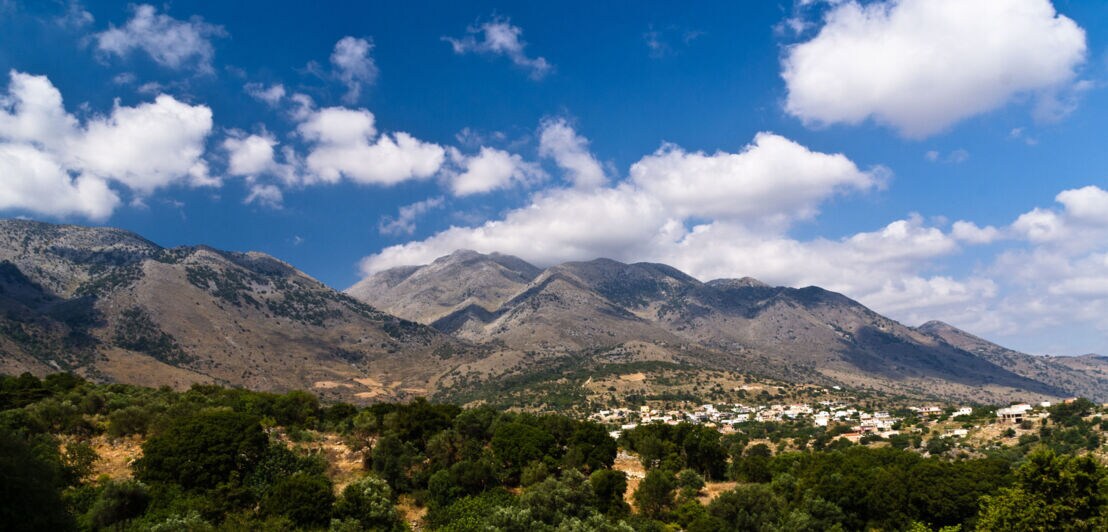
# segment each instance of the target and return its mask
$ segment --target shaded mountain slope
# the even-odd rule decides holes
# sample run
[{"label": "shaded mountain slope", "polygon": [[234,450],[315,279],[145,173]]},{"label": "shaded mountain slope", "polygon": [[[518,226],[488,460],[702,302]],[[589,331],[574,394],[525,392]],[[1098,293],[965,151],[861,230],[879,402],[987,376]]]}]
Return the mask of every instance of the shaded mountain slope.
[{"label": "shaded mountain slope", "polygon": [[1108,402],[1108,357],[1093,354],[1076,357],[1054,356],[1033,356],[1000,346],[940,321],[931,321],[919,326],[917,330],[937,337],[954,346],[977,355],[1022,376],[1040,381],[1068,391],[1073,395],[1084,396],[1099,402]]},{"label": "shaded mountain slope", "polygon": [[202,246],[165,249],[126,231],[7,220],[0,223],[0,306],[3,310],[0,367],[4,372],[72,369],[103,380],[184,386],[194,382],[216,382],[265,390],[313,389],[323,394],[351,399],[392,398],[430,394],[438,377],[464,359],[469,347],[431,328],[384,313],[328,287],[283,262],[263,254],[223,252]]}]

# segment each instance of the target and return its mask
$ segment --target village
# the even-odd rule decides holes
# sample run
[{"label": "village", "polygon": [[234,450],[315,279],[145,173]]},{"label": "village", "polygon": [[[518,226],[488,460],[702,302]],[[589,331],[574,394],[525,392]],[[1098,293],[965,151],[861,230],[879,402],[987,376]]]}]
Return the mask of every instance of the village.
[{"label": "village", "polygon": [[746,405],[740,403],[726,404],[704,404],[689,408],[660,409],[649,406],[605,409],[592,413],[588,418],[611,428],[610,435],[616,439],[624,432],[642,424],[659,423],[674,425],[684,422],[703,425],[717,429],[723,434],[735,433],[745,423],[806,423],[814,427],[840,427],[840,437],[856,443],[868,436],[886,439],[908,431],[920,432],[927,428],[940,428],[938,436],[946,438],[964,438],[974,429],[984,425],[1003,424],[1018,426],[1026,421],[1037,421],[1047,417],[1051,403],[1046,401],[1035,404],[1021,403],[1000,408],[961,406],[942,407],[934,405],[913,406],[896,410],[897,416],[885,410],[868,411],[840,401],[820,401],[813,403]]}]

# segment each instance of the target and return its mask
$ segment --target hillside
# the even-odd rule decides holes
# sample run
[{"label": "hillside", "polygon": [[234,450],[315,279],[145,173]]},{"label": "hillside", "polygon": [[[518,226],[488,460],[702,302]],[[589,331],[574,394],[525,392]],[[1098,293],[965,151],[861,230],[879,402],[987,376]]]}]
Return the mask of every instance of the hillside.
[{"label": "hillside", "polygon": [[983,339],[939,321],[931,321],[919,326],[917,330],[937,337],[954,346],[977,355],[1016,373],[1069,391],[1076,396],[1088,397],[1101,402],[1108,401],[1108,357],[1092,354],[1074,357],[1058,356],[1033,356],[1009,349]]},{"label": "hillside", "polygon": [[261,253],[230,253],[201,246],[166,249],[129,232],[114,229],[56,225],[16,220],[0,221],[0,350],[0,371],[8,373],[72,370],[98,380],[182,387],[200,381],[268,390],[311,389],[324,395],[352,399],[386,399],[430,394],[441,375],[466,357],[469,347],[428,327],[386,314],[326,286],[285,263]]},{"label": "hillside", "polygon": [[[536,353],[570,353],[576,356],[570,366],[649,360],[675,362],[707,368],[742,371],[790,381],[842,385],[908,395],[952,397],[989,401],[1057,397],[1082,393],[1099,397],[1104,388],[1095,388],[1095,377],[1057,363],[1045,366],[1048,377],[1024,370],[1030,355],[1009,359],[986,356],[925,329],[914,329],[887,318],[842,295],[814,287],[799,288],[773,287],[750,278],[700,281],[667,265],[645,263],[627,264],[607,259],[559,264],[542,271],[526,284],[518,277],[510,283],[496,283],[496,294],[467,291],[467,297],[434,298],[434,290],[420,290],[407,297],[403,284],[390,281],[401,277],[421,279],[420,286],[478,286],[489,283],[490,263],[510,262],[519,271],[533,272],[538,268],[518,266],[523,260],[463,251],[441,258],[426,266],[408,266],[376,273],[357,284],[348,292],[369,304],[474,342],[501,342],[511,348]],[[504,292],[513,286],[517,292],[507,297]],[[388,285],[386,291],[365,290]]]}]

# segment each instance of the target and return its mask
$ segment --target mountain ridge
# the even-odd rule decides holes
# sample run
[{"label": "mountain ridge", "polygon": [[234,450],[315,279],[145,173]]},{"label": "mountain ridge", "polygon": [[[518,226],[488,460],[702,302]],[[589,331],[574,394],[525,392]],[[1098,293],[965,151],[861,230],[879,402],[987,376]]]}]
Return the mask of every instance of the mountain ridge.
[{"label": "mountain ridge", "polygon": [[[762,368],[779,377],[795,371],[853,386],[866,386],[878,381],[886,390],[911,391],[936,386],[956,394],[990,396],[1014,397],[1012,389],[1058,398],[1074,389],[1102,399],[1106,392],[1097,388],[1095,378],[1080,377],[1080,371],[1056,363],[1046,370],[1065,374],[1044,382],[1026,368],[1030,355],[1015,352],[1007,358],[989,357],[950,342],[932,330],[909,327],[887,318],[845,296],[816,287],[792,288],[771,286],[749,277],[702,282],[667,265],[648,263],[625,264],[608,258],[558,264],[545,269],[528,284],[516,283],[516,294],[494,306],[476,305],[442,306],[450,311],[428,324],[473,342],[501,341],[516,349],[597,349],[639,340],[680,347],[671,351],[688,351],[690,346],[710,352],[705,363],[739,367],[757,357],[770,365]],[[402,291],[381,294],[363,293],[364,300],[403,317],[415,318],[404,306],[390,306],[389,301],[405,301]],[[421,279],[432,286],[457,284],[463,267],[444,280],[429,274]],[[552,280],[563,280],[568,288],[552,296],[546,289]],[[602,324],[608,335],[591,334],[580,322]],[[435,263],[454,262],[452,254],[436,259]],[[466,261],[480,261],[480,255],[466,252]],[[519,330],[527,330],[526,341],[519,339]],[[569,286],[579,295],[568,298]]]},{"label": "mountain ridge", "polygon": [[1084,395],[1103,401],[1108,363],[1101,358],[1028,357],[960,331],[932,325],[911,328],[884,317],[845,296],[816,287],[773,287],[750,277],[702,282],[670,266],[645,262],[626,264],[606,258],[538,268],[514,256],[461,250],[425,265],[394,268],[367,277],[344,292],[336,291],[284,261],[262,253],[225,251],[202,245],[164,248],[128,230],[0,219],[0,370],[7,373],[73,371],[97,380],[183,387],[206,382],[268,390],[310,389],[327,398],[357,401],[393,400],[479,390],[494,394],[501,382],[558,378],[557,370],[641,364],[669,364],[696,371],[727,372],[819,386],[837,385],[898,395],[992,402]]}]

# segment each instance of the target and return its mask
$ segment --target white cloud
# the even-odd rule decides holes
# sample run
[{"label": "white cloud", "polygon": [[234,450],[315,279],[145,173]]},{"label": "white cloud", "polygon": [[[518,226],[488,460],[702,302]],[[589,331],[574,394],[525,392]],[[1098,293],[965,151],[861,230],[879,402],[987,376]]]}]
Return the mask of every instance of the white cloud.
[{"label": "white cloud", "polygon": [[300,135],[312,145],[306,159],[306,165],[316,179],[333,184],[344,177],[363,184],[392,185],[406,180],[427,178],[438,172],[445,159],[445,150],[436,144],[423,142],[404,132],[378,135],[373,114],[367,110],[332,107],[308,113],[297,129]]},{"label": "white cloud", "polygon": [[78,29],[93,23],[95,19],[91,13],[85,9],[81,3],[75,0],[72,0],[67,4],[65,13],[54,20],[55,24],[62,27]]},{"label": "white cloud", "polygon": [[546,177],[545,172],[538,165],[524,161],[520,155],[489,147],[482,147],[476,155],[466,156],[456,149],[449,149],[450,157],[454,165],[458,166],[460,170],[449,172],[446,176],[453,194],[459,196],[485,193],[499,189],[507,188],[516,183],[527,185],[540,181]]},{"label": "white cloud", "polygon": [[1049,108],[1051,99],[1072,90],[1076,69],[1084,62],[1086,50],[1085,33],[1073,20],[1058,14],[1048,0],[894,0],[864,4],[852,0],[838,3],[829,10],[816,37],[788,48],[781,70],[788,92],[785,108],[789,113],[813,125],[840,123],[856,124],[869,119],[892,126],[908,137],[924,137],[942,130],[963,119],[999,108],[1021,94],[1037,95]]},{"label": "white cloud", "polygon": [[528,57],[524,50],[526,43],[521,40],[522,29],[511,24],[508,20],[497,19],[477,26],[470,26],[467,30],[468,35],[461,38],[443,37],[451,44],[453,51],[457,54],[474,53],[481,53],[506,56],[516,65],[528,70],[531,78],[537,80],[541,79],[553,69],[550,63],[543,57]]},{"label": "white cloud", "polygon": [[337,77],[347,86],[347,92],[342,98],[348,103],[356,102],[360,96],[363,85],[373,85],[378,75],[378,69],[373,58],[370,54],[374,46],[370,40],[346,36],[341,39],[336,43],[330,60],[336,72]]},{"label": "white cloud", "polygon": [[159,95],[153,103],[144,103],[134,107],[124,107],[117,104],[110,115],[89,120],[80,139],[71,146],[69,152],[79,166],[95,173],[113,178],[141,194],[147,194],[178,181],[184,176],[192,184],[198,186],[219,185],[218,179],[209,176],[206,162],[202,158],[205,141],[213,126],[211,110],[203,105],[190,105],[179,101],[168,95]]},{"label": "white cloud", "polygon": [[283,84],[274,84],[267,87],[259,83],[249,83],[244,86],[244,90],[251,96],[256,99],[263,102],[272,107],[276,107],[283,100],[286,95],[286,90]]},{"label": "white cloud", "polygon": [[565,171],[569,180],[576,186],[582,188],[591,188],[601,186],[607,182],[607,178],[601,165],[589,151],[587,139],[579,135],[564,119],[545,119],[540,126],[540,138],[539,155],[553,159],[556,165]]},{"label": "white cloud", "polygon": [[734,219],[771,224],[815,216],[819,202],[838,192],[865,190],[880,185],[884,170],[864,172],[842,154],[833,155],[814,152],[781,136],[763,132],[756,135],[753,142],[736,153],[719,152],[710,155],[702,152],[689,153],[674,145],[665,145],[653,154],[645,157],[630,167],[630,178],[635,184],[664,203],[670,211],[681,217],[697,216],[718,219]]},{"label": "white cloud", "polygon": [[208,24],[198,17],[194,17],[187,21],[175,19],[163,13],[159,14],[154,6],[144,4],[133,7],[133,17],[122,27],[112,25],[109,29],[94,36],[99,52],[125,57],[135,50],[141,50],[157,63],[163,66],[176,69],[191,65],[203,72],[212,72],[211,62],[214,56],[214,48],[210,39],[227,34],[221,26]]},{"label": "white cloud", "polygon": [[[996,299],[976,303],[964,323],[977,327],[980,333],[991,333],[1025,343],[1031,350],[1044,351],[1067,350],[1071,355],[1096,349],[1108,338],[1108,269],[1108,219],[1100,209],[1108,193],[1096,186],[1061,191],[1055,198],[1063,208],[1037,207],[1019,216],[1003,233],[1014,239],[1012,245],[997,255],[982,271],[997,283],[1000,289]],[[1050,337],[1066,340],[1044,341],[1041,331],[1051,330]]]},{"label": "white cloud", "polygon": [[[222,144],[223,149],[228,153],[227,174],[244,178],[250,191],[244,203],[249,204],[255,203],[272,208],[280,208],[283,201],[283,194],[278,185],[289,187],[303,185],[306,180],[303,174],[303,164],[291,146],[284,146],[279,153],[285,162],[278,162],[277,139],[264,129],[260,134],[247,135],[240,131],[232,130]],[[267,182],[275,179],[277,183]]]},{"label": "white cloud", "polygon": [[997,228],[992,226],[980,227],[972,222],[959,220],[955,222],[952,227],[951,234],[954,238],[960,241],[972,244],[987,244],[995,241],[1002,236],[1000,232]]},{"label": "white cloud", "polygon": [[249,192],[243,203],[246,204],[256,204],[275,209],[280,209],[283,205],[283,193],[277,186],[269,184],[254,184],[249,187]]},{"label": "white cloud", "polygon": [[270,171],[275,164],[274,155],[274,148],[277,144],[276,138],[266,133],[239,137],[228,137],[222,145],[229,155],[228,168],[228,174],[239,176],[255,176]]},{"label": "white cloud", "polygon": [[1108,192],[1096,186],[1087,186],[1082,188],[1063,191],[1056,196],[1056,200],[1065,206],[1065,213],[1077,221],[1099,225],[1108,225]]},{"label": "white cloud", "polygon": [[112,191],[104,180],[92,176],[82,175],[74,178],[49,155],[27,144],[0,143],[0,210],[26,210],[42,214],[61,217],[75,215],[95,220],[105,220],[121,202],[118,195]]},{"label": "white cloud", "polygon": [[1019,216],[1012,224],[1011,229],[1017,235],[1033,243],[1074,251],[1090,250],[1108,241],[1108,192],[1096,186],[1087,186],[1082,188],[1062,191],[1054,199],[1064,207],[1060,210],[1054,209],[1036,208]]},{"label": "white cloud", "polygon": [[90,116],[83,124],[65,110],[61,94],[46,77],[12,71],[7,95],[0,98],[0,146],[7,148],[6,164],[15,169],[3,178],[12,180],[25,175],[28,183],[9,186],[19,200],[8,199],[6,204],[49,214],[78,214],[97,219],[105,218],[119,203],[118,195],[107,186],[109,182],[121,183],[140,196],[145,196],[160,188],[180,183],[196,186],[218,186],[219,180],[210,176],[203,157],[205,141],[212,128],[212,111],[203,105],[189,105],[162,94],[153,101],[126,108],[117,102],[110,114]]},{"label": "white cloud", "polygon": [[415,220],[420,216],[433,209],[441,207],[444,203],[444,198],[440,197],[428,199],[408,205],[400,207],[396,218],[387,217],[383,217],[379,224],[378,229],[381,234],[392,235],[412,235],[416,229]]}]

